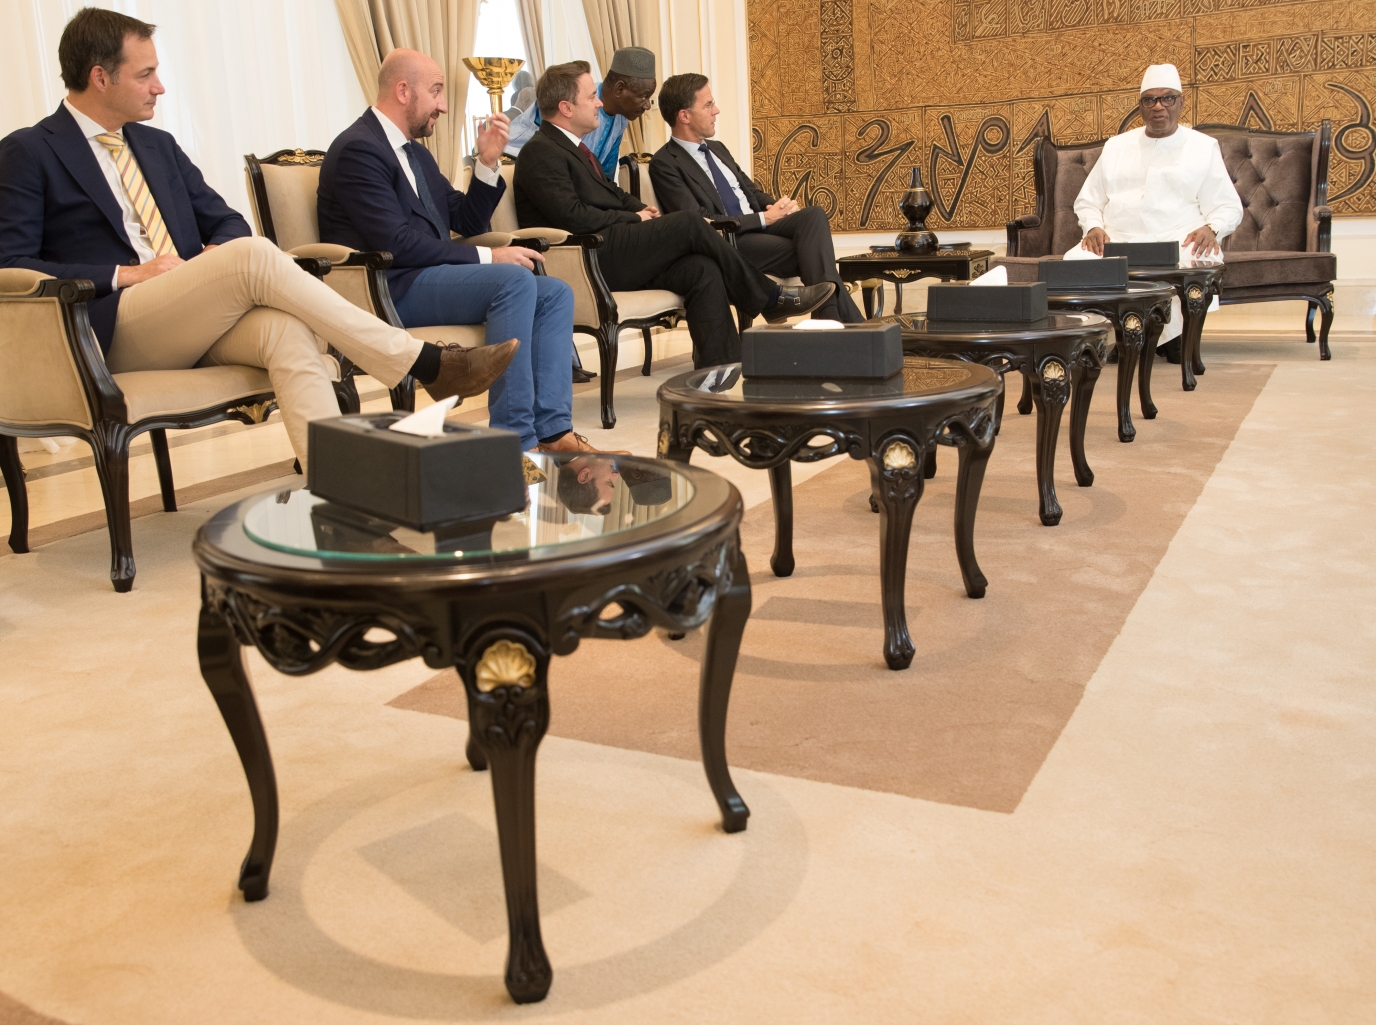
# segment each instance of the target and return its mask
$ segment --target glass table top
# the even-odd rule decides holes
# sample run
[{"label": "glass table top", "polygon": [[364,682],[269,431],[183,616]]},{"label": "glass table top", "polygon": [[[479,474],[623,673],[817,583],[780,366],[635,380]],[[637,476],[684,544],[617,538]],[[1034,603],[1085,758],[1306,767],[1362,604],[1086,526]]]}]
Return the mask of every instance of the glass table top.
[{"label": "glass table top", "polygon": [[905,355],[903,370],[886,379],[846,379],[828,380],[805,378],[744,378],[739,364],[729,364],[695,371],[664,386],[681,395],[696,392],[720,400],[744,403],[775,399],[785,401],[874,399],[923,396],[945,392],[982,378],[983,368],[959,361]]},{"label": "glass table top", "polygon": [[385,521],[317,497],[304,488],[266,494],[254,499],[244,515],[243,531],[256,546],[317,559],[356,561],[411,560],[448,560],[536,551],[630,531],[679,511],[690,503],[695,491],[692,481],[669,464],[652,460],[593,455],[578,456],[525,455],[527,508],[499,519],[455,524],[425,532]]},{"label": "glass table top", "polygon": [[1029,322],[1005,321],[1001,322],[981,321],[930,320],[923,314],[893,314],[882,319],[899,323],[905,335],[926,334],[937,336],[964,336],[975,338],[982,336],[1015,336],[1048,335],[1078,332],[1092,325],[1107,323],[1100,315],[1092,313],[1053,312],[1043,319]]}]

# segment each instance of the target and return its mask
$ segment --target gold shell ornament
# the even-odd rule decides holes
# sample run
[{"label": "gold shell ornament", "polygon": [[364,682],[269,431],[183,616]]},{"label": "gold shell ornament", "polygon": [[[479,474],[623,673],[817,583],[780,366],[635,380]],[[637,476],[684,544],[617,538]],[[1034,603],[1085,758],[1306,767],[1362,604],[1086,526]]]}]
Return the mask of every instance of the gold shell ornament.
[{"label": "gold shell ornament", "polygon": [[911,468],[917,464],[915,454],[911,446],[904,442],[896,441],[886,447],[883,454],[883,466],[890,471],[899,471]]},{"label": "gold shell ornament", "polygon": [[490,692],[500,686],[531,687],[535,681],[536,662],[534,658],[522,644],[508,640],[499,640],[490,645],[484,652],[476,670],[476,684],[479,690],[485,693]]}]

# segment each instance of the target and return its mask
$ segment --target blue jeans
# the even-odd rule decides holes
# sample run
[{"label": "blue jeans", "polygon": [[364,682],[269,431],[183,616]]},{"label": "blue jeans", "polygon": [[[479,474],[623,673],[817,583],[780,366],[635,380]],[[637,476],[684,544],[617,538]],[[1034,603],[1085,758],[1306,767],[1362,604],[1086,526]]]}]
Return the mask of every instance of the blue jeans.
[{"label": "blue jeans", "polygon": [[554,278],[535,275],[520,266],[505,264],[436,265],[421,272],[395,306],[404,325],[409,328],[437,325],[486,323],[486,345],[517,338],[521,346],[510,365],[489,391],[490,425],[519,434],[523,450],[533,449],[539,439],[548,439],[571,429],[572,384],[569,353],[571,347],[574,300],[570,286]]}]

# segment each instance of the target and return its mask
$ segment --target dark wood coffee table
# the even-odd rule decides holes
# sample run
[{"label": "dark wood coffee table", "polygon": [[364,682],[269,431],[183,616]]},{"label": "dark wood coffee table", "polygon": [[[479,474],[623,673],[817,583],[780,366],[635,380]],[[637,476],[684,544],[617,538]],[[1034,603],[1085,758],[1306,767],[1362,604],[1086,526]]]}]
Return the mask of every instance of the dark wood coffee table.
[{"label": "dark wood coffee table", "polygon": [[1200,353],[1202,330],[1211,299],[1220,294],[1227,263],[1173,268],[1141,268],[1128,271],[1131,281],[1165,282],[1172,286],[1180,300],[1183,318],[1181,339],[1182,353],[1181,366],[1182,388],[1187,391],[1196,390],[1196,375],[1203,375],[1206,371]]},{"label": "dark wood coffee table", "polygon": [[921,254],[900,252],[892,247],[871,247],[871,252],[838,258],[837,264],[843,283],[863,282],[862,291],[866,317],[871,319],[883,315],[884,296],[882,287],[877,287],[873,282],[886,280],[896,285],[895,313],[902,313],[902,284],[923,277],[937,277],[943,281],[971,279],[987,272],[993,251],[970,248],[967,242],[938,247],[936,251]]},{"label": "dark wood coffee table", "polygon": [[[1063,514],[1055,493],[1054,466],[1060,420],[1065,406],[1071,401],[1070,450],[1077,483],[1084,488],[1092,485],[1094,477],[1084,454],[1084,432],[1090,401],[1106,355],[1111,324],[1099,314],[1057,314],[1029,323],[957,322],[929,321],[925,316],[896,314],[891,318],[902,326],[904,351],[923,356],[965,360],[988,366],[1002,375],[1017,370],[1029,380],[1037,415],[1036,469],[1039,495],[1039,517],[1044,526],[1058,525]],[[999,392],[998,421],[1002,417],[1003,394]]]},{"label": "dark wood coffee table", "polygon": [[[548,672],[552,655],[570,655],[583,637],[625,639],[643,636],[655,625],[679,632],[709,623],[701,672],[699,724],[704,766],[727,833],[744,830],[749,813],[729,776],[724,743],[727,708],[738,648],[751,603],[747,565],[738,545],[743,502],[733,486],[707,471],[652,460],[618,459],[629,480],[650,485],[647,491],[612,478],[610,457],[585,457],[571,472],[590,467],[610,494],[610,515],[598,516],[572,508],[559,497],[558,473],[572,457],[531,456],[547,480],[531,486],[529,511],[494,528],[488,550],[448,551],[436,538],[352,515],[301,490],[264,494],[218,512],[198,533],[192,551],[203,576],[198,646],[201,669],[237,748],[248,782],[256,820],[252,842],[238,882],[249,902],[266,898],[278,831],[277,786],[265,733],[240,648],[254,645],[274,668],[289,675],[308,675],[334,662],[363,671],[418,657],[432,668],[456,667],[468,697],[468,760],[476,771],[490,767],[510,930],[505,985],[518,1004],[542,1000],[553,976],[542,942],[536,888],[534,774],[536,753],[550,718]],[[565,541],[570,522],[585,528]]]},{"label": "dark wood coffee table", "polygon": [[884,658],[891,669],[907,669],[915,655],[904,608],[905,577],[912,516],[923,491],[924,478],[934,474],[934,448],[939,444],[956,447],[960,454],[955,507],[955,545],[965,588],[971,598],[982,598],[988,585],[974,557],[973,530],[980,489],[994,440],[995,407],[1002,390],[998,375],[986,369],[957,361],[908,358],[902,372],[884,381],[742,378],[739,364],[698,370],[673,378],[660,387],[659,456],[686,464],[696,448],[718,457],[729,455],[746,467],[769,471],[777,534],[770,566],[778,577],[793,573],[791,461],[810,462],[845,454],[868,462],[872,484],[871,503],[881,514],[881,593],[885,627]]},{"label": "dark wood coffee table", "polygon": [[[1048,304],[1053,311],[1096,313],[1108,318],[1114,329],[1118,359],[1117,406],[1119,440],[1126,443],[1134,440],[1136,432],[1131,417],[1130,405],[1134,373],[1140,368],[1139,401],[1144,419],[1154,419],[1157,412],[1149,390],[1157,340],[1170,316],[1171,300],[1176,292],[1170,283],[1144,281],[1130,283],[1126,290],[1060,290],[1048,293]],[[1025,416],[1032,411],[1031,381],[1025,377],[1018,411]]]}]

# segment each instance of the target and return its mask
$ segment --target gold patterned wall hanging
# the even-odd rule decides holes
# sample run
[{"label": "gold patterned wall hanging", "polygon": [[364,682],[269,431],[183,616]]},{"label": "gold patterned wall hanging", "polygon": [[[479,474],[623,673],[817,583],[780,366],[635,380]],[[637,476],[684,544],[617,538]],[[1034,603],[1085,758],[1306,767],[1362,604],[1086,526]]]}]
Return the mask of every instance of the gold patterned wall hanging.
[{"label": "gold patterned wall hanging", "polygon": [[752,98],[754,175],[766,191],[825,208],[835,230],[888,231],[905,226],[896,206],[914,164],[920,165],[934,204],[928,227],[996,228],[1033,208],[1032,145],[1039,135],[1066,144],[1096,140],[1138,125],[1137,88],[1148,63],[1175,63],[1185,84],[1185,124],[1217,122],[1283,130],[1310,129],[1327,117],[1334,125],[1329,201],[1338,215],[1376,215],[1376,128],[1376,0],[747,0]]}]

